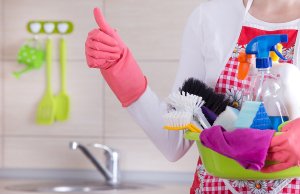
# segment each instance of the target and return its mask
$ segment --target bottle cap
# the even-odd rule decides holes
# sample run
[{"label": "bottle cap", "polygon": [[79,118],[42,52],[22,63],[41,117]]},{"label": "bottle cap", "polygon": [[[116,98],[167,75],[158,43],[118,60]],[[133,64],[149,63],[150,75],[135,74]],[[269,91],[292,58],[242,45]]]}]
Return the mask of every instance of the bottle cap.
[{"label": "bottle cap", "polygon": [[271,68],[272,66],[272,60],[269,56],[268,58],[256,58],[256,68],[263,69],[267,68]]}]

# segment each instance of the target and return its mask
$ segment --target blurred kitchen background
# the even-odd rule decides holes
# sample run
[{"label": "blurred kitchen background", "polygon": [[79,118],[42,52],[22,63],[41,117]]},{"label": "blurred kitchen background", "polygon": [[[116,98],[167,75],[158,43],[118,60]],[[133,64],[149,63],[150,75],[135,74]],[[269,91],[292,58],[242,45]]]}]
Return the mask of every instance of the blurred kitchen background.
[{"label": "blurred kitchen background", "polygon": [[[95,171],[90,162],[78,151],[70,151],[68,144],[74,140],[86,144],[96,142],[102,143],[118,150],[121,156],[120,167],[125,174],[133,173],[156,176],[171,175],[165,177],[181,180],[187,178],[187,183],[192,180],[197,161],[197,152],[195,145],[184,158],[174,163],[168,162],[149,140],[143,130],[136,125],[114,96],[103,80],[98,70],[87,68],[84,51],[84,45],[87,34],[90,30],[97,27],[91,12],[96,5],[102,9],[110,25],[117,29],[124,41],[133,52],[149,82],[152,89],[163,99],[168,95],[171,90],[179,62],[181,40],[185,24],[189,15],[202,1],[196,0],[74,0],[0,0],[0,66],[1,70],[0,89],[0,133],[1,137],[0,146],[0,176],[10,175],[10,173],[31,172],[58,170],[80,170]],[[24,68],[17,63],[17,54],[19,49],[26,40],[33,37],[26,29],[26,23],[31,20],[71,20],[74,24],[74,32],[66,37],[68,47],[67,58],[67,91],[71,99],[71,114],[69,120],[65,122],[58,122],[50,126],[42,126],[35,124],[35,115],[38,102],[44,93],[45,85],[45,73],[44,68],[30,72],[17,79],[12,76],[12,72]],[[59,52],[58,45],[59,35],[53,36],[54,48],[53,52],[54,56],[52,84],[54,93],[59,92]],[[45,40],[46,36],[43,35],[39,37]],[[102,154],[98,153],[100,159]]]}]

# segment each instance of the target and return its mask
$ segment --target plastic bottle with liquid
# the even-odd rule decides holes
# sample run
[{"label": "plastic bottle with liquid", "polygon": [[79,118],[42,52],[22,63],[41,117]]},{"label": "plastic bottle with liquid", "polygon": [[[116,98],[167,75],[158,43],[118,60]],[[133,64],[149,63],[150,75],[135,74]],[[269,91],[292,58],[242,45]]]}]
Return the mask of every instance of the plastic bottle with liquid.
[{"label": "plastic bottle with liquid", "polygon": [[255,101],[262,102],[271,122],[273,129],[277,130],[279,125],[284,122],[289,120],[289,116],[285,105],[282,99],[283,96],[281,86],[278,80],[279,75],[275,75],[271,73],[272,64],[272,60],[270,56],[271,51],[275,52],[280,58],[285,59],[282,55],[276,48],[276,44],[283,42],[287,42],[287,35],[281,34],[274,34],[272,35],[267,35],[259,36],[255,38],[250,41],[246,48],[246,54],[254,54],[256,57],[256,68],[257,70],[256,75],[252,76],[251,80],[252,79],[248,97],[250,101]]}]

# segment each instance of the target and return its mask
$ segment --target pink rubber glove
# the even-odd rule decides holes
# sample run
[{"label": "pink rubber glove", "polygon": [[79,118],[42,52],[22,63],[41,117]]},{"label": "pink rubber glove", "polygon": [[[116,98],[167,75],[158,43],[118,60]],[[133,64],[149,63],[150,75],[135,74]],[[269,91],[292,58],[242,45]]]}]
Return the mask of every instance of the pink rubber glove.
[{"label": "pink rubber glove", "polygon": [[127,107],[139,98],[145,91],[147,86],[147,82],[146,78],[143,74],[137,63],[133,57],[130,51],[127,47],[123,42],[115,30],[110,27],[105,20],[101,12],[98,8],[94,8],[94,16],[99,28],[91,31],[88,35],[85,46],[86,50],[86,59],[88,64],[90,68],[99,68],[104,78],[121,103],[123,107]]},{"label": "pink rubber glove", "polygon": [[278,162],[279,163],[264,168],[262,171],[265,172],[274,172],[279,171],[295,166],[299,165],[300,157],[300,118],[298,118],[287,123],[282,129],[283,134],[276,136],[275,135],[272,139],[270,147],[268,151],[267,160],[274,161]]}]

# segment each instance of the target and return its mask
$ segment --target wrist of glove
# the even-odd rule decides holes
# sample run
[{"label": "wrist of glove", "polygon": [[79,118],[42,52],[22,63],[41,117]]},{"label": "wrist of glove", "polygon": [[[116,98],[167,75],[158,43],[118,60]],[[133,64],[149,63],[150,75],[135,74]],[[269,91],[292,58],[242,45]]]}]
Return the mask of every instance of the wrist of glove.
[{"label": "wrist of glove", "polygon": [[273,137],[271,143],[270,147],[268,151],[267,160],[276,162],[276,164],[271,165],[264,168],[262,171],[267,173],[279,171],[287,169],[291,167],[297,166],[299,165],[300,157],[300,122],[300,118],[293,120],[286,124],[282,129],[282,134]]},{"label": "wrist of glove", "polygon": [[102,75],[114,93],[122,104],[123,107],[127,107],[134,102],[143,94],[146,89],[147,85],[147,80],[146,78],[137,64],[134,58],[133,58],[129,49],[125,49],[122,56],[118,61],[112,62],[108,62],[107,69],[101,68]]},{"label": "wrist of glove", "polygon": [[94,15],[99,28],[91,31],[88,35],[85,46],[86,50],[86,57],[89,68],[99,68],[104,78],[110,87],[121,103],[123,107],[127,107],[139,98],[143,94],[146,89],[147,85],[147,81],[133,56],[130,51],[120,38],[116,31],[109,26],[104,19],[101,12],[98,8],[94,8]]}]

